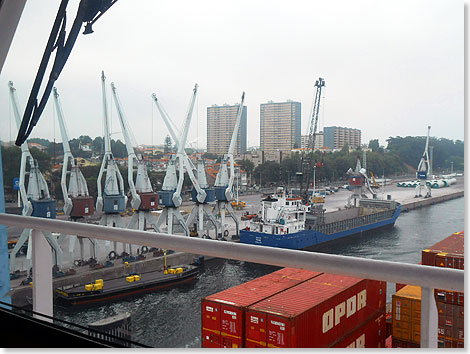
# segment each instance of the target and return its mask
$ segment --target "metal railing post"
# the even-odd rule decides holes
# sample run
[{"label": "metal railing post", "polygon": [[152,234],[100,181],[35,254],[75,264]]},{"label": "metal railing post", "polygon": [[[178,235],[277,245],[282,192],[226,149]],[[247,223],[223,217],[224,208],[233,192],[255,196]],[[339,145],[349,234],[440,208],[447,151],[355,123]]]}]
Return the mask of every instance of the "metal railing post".
[{"label": "metal railing post", "polygon": [[[33,311],[53,317],[53,300],[52,265],[52,249],[41,231],[34,229],[32,231],[32,268],[33,290]],[[41,317],[40,319],[45,319]]]},{"label": "metal railing post", "polygon": [[421,329],[420,348],[437,348],[438,324],[438,315],[437,308],[434,295],[434,289],[426,287],[422,287],[421,310]]}]

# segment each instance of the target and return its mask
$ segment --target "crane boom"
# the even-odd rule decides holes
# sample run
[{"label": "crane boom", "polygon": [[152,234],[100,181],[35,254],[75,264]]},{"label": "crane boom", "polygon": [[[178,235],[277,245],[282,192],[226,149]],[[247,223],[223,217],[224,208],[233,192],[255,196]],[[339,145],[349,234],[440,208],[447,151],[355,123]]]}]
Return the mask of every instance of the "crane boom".
[{"label": "crane boom", "polygon": [[426,139],[425,148],[421,159],[419,163],[417,171],[420,172],[425,172],[425,173],[429,172],[430,168],[429,157],[428,152],[429,148],[429,144],[430,132],[431,126],[428,126],[427,138]]},{"label": "crane boom", "polygon": [[[93,198],[89,196],[87,183],[71,151],[69,143],[69,138],[62,108],[59,97],[58,90],[54,86],[53,91],[54,100],[61,134],[64,153],[61,181],[61,188],[64,200],[64,214],[73,217],[81,217],[87,215],[92,215],[94,210],[93,205]],[[67,180],[68,168],[69,162],[71,164],[69,185],[67,189]],[[80,198],[80,202],[79,200],[75,198]]]},{"label": "crane boom", "polygon": [[324,87],[325,83],[324,79],[320,77],[315,83],[316,91],[315,95],[314,104],[311,117],[309,132],[308,149],[313,152],[315,147],[317,127],[318,123],[319,111],[321,96],[322,87]]},{"label": "crane boom", "polygon": [[[243,107],[245,96],[245,92],[243,92],[237,113],[237,116],[231,140],[227,154],[225,154],[220,164],[220,168],[218,173],[216,177],[215,186],[218,187],[225,187],[225,198],[229,201],[233,199],[233,195],[231,190],[233,185],[234,177],[234,165],[233,152],[239,129],[241,120],[241,116],[243,111]],[[227,165],[228,161],[230,164],[230,177],[228,176]]]}]

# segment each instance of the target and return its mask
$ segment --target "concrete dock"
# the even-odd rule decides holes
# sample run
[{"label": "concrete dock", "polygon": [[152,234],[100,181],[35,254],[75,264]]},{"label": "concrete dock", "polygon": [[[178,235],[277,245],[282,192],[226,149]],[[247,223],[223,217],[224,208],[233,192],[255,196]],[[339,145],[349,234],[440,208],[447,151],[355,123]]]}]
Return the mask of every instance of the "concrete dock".
[{"label": "concrete dock", "polygon": [[[97,279],[108,279],[123,276],[130,271],[140,273],[164,268],[164,257],[160,255],[155,255],[151,252],[145,253],[145,260],[130,262],[127,267],[121,259],[113,260],[113,267],[106,267],[94,270],[88,266],[73,266],[73,260],[79,258],[79,246],[77,241],[75,249],[74,259],[70,259],[67,252],[68,246],[68,240],[64,239],[61,245],[64,252],[63,264],[61,269],[64,273],[71,269],[74,274],[60,277],[54,279],[54,288],[69,285],[90,283]],[[415,188],[407,188],[397,187],[395,182],[385,186],[377,191],[378,197],[386,199],[388,194],[403,205],[403,213],[417,208],[426,207],[451,199],[462,197],[464,193],[464,177],[457,177],[457,183],[446,188],[432,189],[432,198],[415,198]],[[12,289],[11,293],[13,305],[22,306],[27,305],[26,298],[31,296],[32,292],[30,285],[20,285],[26,279],[28,264],[27,257],[23,255],[18,257],[19,277],[11,281]],[[243,228],[249,225],[249,221],[240,220],[241,216],[247,212],[251,214],[259,211],[262,194],[253,194],[251,195],[241,195],[239,199],[246,203],[246,209],[235,211],[239,221],[239,227]],[[341,188],[337,193],[325,196],[325,210],[329,212],[344,208],[350,192]],[[177,252],[167,256],[167,262],[169,266],[192,263],[198,255]],[[105,241],[97,240],[99,246],[98,262],[105,262],[107,255]],[[235,224],[232,219],[226,217],[227,227],[230,234],[228,242],[236,232]],[[91,256],[89,241],[85,239],[86,244],[85,251],[85,260]],[[194,204],[187,202],[182,207],[183,211],[189,212]],[[22,230],[8,228],[9,237]],[[137,250],[141,246],[133,246],[133,254],[137,255]],[[209,230],[210,237],[214,238],[214,230]],[[124,223],[128,223],[131,218],[126,215]],[[117,253],[122,252],[122,246],[118,245]]]}]

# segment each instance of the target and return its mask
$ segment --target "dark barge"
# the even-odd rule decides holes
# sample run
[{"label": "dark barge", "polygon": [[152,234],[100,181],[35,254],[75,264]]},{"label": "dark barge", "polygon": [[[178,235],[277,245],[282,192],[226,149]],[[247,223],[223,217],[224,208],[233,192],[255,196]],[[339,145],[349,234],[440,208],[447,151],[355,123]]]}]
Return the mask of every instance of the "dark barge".
[{"label": "dark barge", "polygon": [[79,306],[96,304],[105,301],[111,301],[148,292],[156,291],[165,288],[193,281],[196,277],[198,273],[198,267],[191,265],[185,265],[168,269],[165,275],[165,271],[157,271],[138,274],[124,275],[123,277],[106,280],[97,279],[94,283],[69,287],[63,287],[55,289],[56,300],[59,305],[70,306]]}]

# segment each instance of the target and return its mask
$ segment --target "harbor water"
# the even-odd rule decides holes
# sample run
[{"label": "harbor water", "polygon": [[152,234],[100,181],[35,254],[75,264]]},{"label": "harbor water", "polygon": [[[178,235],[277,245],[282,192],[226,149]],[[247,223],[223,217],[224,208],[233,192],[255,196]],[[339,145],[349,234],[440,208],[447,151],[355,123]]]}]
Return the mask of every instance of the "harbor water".
[{"label": "harbor water", "polygon": [[[201,346],[201,298],[214,293],[253,279],[279,269],[275,267],[246,262],[218,259],[206,262],[195,282],[159,292],[147,294],[137,297],[83,309],[66,309],[55,307],[53,312],[55,317],[84,326],[95,321],[126,312],[131,312],[132,319],[133,340],[148,346],[175,348]],[[421,251],[455,232],[464,230],[464,198],[459,198],[431,206],[401,214],[394,227],[372,233],[362,237],[357,237],[321,247],[317,251],[326,253],[415,264],[421,262]],[[389,283],[387,289],[387,301],[390,301],[396,285]]]}]

